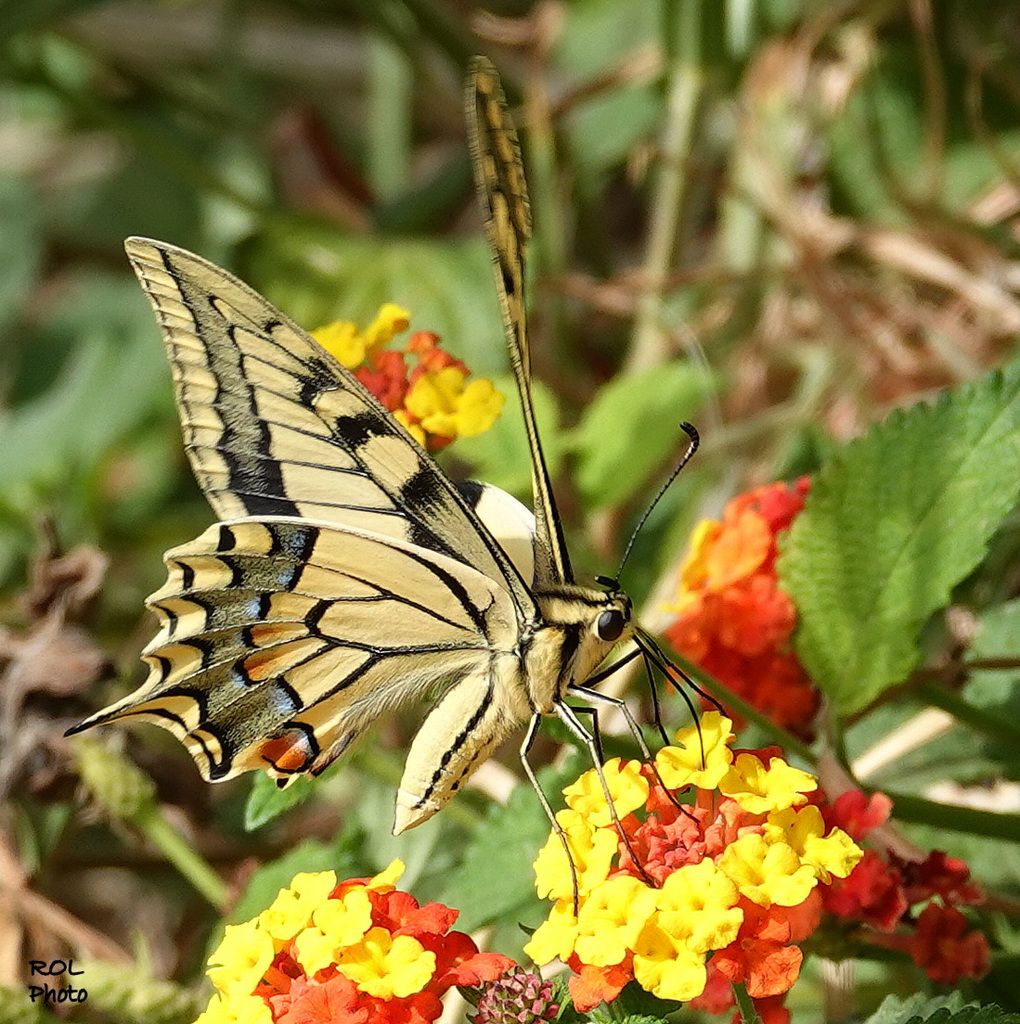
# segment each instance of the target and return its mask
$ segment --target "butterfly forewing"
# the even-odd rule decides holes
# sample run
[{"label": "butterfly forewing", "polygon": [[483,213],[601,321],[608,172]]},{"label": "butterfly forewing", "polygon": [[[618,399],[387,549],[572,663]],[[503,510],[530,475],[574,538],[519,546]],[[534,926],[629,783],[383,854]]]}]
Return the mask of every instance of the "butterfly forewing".
[{"label": "butterfly forewing", "polygon": [[527,589],[502,550],[464,504],[449,479],[366,389],[311,337],[242,282],[199,257],[163,243],[134,238],[125,243],[129,258],[156,312],[172,367],[185,445],[199,483],[221,520],[248,515],[293,515],[342,524],[396,538],[452,556],[503,583],[524,608],[530,603]]},{"label": "butterfly forewing", "polygon": [[[206,778],[214,781],[261,767],[283,782],[303,772],[318,773],[386,712],[412,701],[436,699],[411,744],[397,799],[396,833],[419,823],[441,808],[502,739],[531,719],[524,752],[542,715],[555,713],[579,730],[565,697],[576,692],[615,644],[631,635],[630,604],[624,595],[575,586],[532,411],[524,303],[524,264],[531,217],[518,144],[495,69],[479,58],[468,83],[469,126],[512,364],[522,402],[533,463],[535,519],[510,496],[476,484],[459,490],[361,383],[301,329],[240,281],[199,257],[169,245],[137,238],[127,241],[127,252],[156,313],[170,359],[185,445],[198,481],[222,522],[167,554],[168,582],[147,601],[161,627],[143,654],[150,676],[138,690],[70,731],[122,718],[158,723],[184,740]],[[514,564],[480,517],[514,544]]]}]

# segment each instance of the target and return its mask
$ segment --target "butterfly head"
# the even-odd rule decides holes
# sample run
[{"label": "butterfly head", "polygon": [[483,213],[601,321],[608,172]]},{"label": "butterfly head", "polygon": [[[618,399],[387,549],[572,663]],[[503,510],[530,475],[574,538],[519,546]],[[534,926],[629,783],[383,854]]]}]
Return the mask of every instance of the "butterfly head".
[{"label": "butterfly head", "polygon": [[620,589],[618,580],[600,576],[596,578],[598,585],[606,588],[606,593],[602,595],[604,606],[594,622],[594,631],[600,641],[616,644],[634,629],[631,623],[633,612],[632,603],[628,595]]}]

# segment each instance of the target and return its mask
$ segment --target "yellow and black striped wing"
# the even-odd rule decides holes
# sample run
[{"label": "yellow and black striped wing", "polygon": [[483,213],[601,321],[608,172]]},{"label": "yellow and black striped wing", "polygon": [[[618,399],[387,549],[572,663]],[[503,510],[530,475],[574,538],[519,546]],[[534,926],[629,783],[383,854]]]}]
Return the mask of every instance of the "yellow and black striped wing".
[{"label": "yellow and black striped wing", "polygon": [[126,242],[127,254],[156,313],[172,368],[185,445],[198,482],[221,520],[249,516],[294,516],[365,530],[447,555],[502,583],[528,617],[532,604],[527,588],[501,548],[466,505],[449,479],[366,389],[305,332],[240,280],[196,255],[161,242],[133,237]]},{"label": "yellow and black striped wing", "polygon": [[527,340],[524,283],[527,245],[531,234],[531,211],[518,138],[509,114],[498,74],[489,59],[475,56],[469,74],[466,99],[468,128],[477,187],[483,207],[510,358],[520,397],[531,454],[536,527],[535,587],[573,582],[573,576],[555,500],[536,425],[531,394],[530,354]]},{"label": "yellow and black striped wing", "polygon": [[168,582],[146,602],[160,620],[160,631],[142,654],[151,669],[147,681],[134,693],[76,727],[74,731],[119,719],[147,721],[164,726],[185,743],[207,781],[218,781],[258,768],[281,780],[324,769],[385,712],[426,697],[465,678],[488,679],[493,659],[516,648],[520,635],[514,601],[497,582],[457,560],[401,541],[321,522],[264,518],[215,524],[194,541],[167,552]]}]

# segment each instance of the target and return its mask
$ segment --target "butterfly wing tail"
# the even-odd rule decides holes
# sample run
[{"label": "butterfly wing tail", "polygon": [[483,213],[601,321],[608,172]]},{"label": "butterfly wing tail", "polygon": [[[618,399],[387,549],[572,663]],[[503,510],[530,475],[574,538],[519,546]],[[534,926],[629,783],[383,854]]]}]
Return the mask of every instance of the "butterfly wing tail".
[{"label": "butterfly wing tail", "polygon": [[527,336],[524,285],[526,253],[532,227],[531,208],[517,133],[507,109],[506,101],[497,70],[487,58],[478,56],[471,63],[466,94],[467,119],[477,190],[482,204],[512,369],[517,383],[532,460],[534,499],[538,541],[535,581],[542,585],[574,581],[549,474],[536,425],[531,392],[530,354]]}]

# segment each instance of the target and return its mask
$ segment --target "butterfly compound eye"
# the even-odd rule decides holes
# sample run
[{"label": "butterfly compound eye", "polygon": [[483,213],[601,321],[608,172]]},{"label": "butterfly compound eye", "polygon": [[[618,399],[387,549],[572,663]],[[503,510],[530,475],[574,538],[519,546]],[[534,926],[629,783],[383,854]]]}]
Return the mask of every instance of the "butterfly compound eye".
[{"label": "butterfly compound eye", "polygon": [[600,639],[607,642],[616,641],[621,635],[625,625],[625,617],[619,609],[608,609],[600,614],[596,629]]}]

